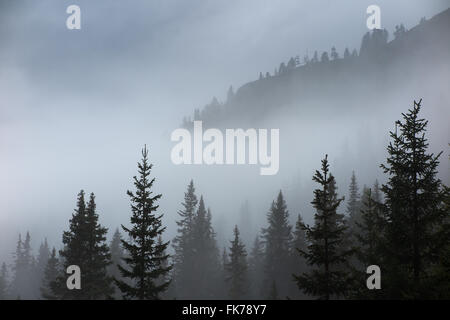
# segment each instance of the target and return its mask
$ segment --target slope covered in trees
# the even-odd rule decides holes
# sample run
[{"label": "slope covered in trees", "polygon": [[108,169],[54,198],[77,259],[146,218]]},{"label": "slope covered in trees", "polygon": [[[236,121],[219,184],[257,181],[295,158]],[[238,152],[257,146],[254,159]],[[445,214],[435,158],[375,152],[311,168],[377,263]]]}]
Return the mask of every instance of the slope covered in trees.
[{"label": "slope covered in trees", "polygon": [[[261,72],[258,80],[243,85],[235,91],[230,86],[224,103],[215,98],[203,108],[195,110],[193,116],[183,118],[184,127],[190,127],[193,120],[202,120],[205,127],[227,127],[254,126],[272,116],[283,114],[300,117],[314,109],[331,112],[351,112],[357,109],[367,109],[372,107],[371,101],[389,101],[388,97],[396,94],[396,90],[420,88],[416,74],[420,73],[420,83],[429,83],[435,80],[436,65],[448,65],[450,58],[450,44],[443,35],[450,33],[450,8],[428,20],[422,18],[418,25],[408,30],[402,25],[398,26],[390,33],[386,30],[374,30],[365,34],[362,39],[360,48],[352,50],[341,48],[342,54],[334,46],[330,45],[330,52],[319,53],[315,51],[311,57],[295,57],[275,68],[275,72]],[[450,80],[449,68],[438,69],[444,83]],[[428,88],[431,92],[439,94],[440,86]],[[351,91],[352,95],[342,94]]]}]

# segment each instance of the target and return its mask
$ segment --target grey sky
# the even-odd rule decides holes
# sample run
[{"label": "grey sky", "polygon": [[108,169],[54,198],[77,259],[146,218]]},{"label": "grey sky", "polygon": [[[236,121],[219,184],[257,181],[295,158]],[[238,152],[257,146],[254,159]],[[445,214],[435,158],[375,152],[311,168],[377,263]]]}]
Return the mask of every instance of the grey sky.
[{"label": "grey sky", "polygon": [[[264,0],[136,0],[130,1],[108,0],[39,0],[0,0],[0,195],[0,244],[0,257],[9,252],[18,232],[34,231],[36,245],[50,228],[59,231],[49,240],[56,245],[73,209],[76,194],[81,188],[97,193],[100,211],[124,211],[123,216],[104,218],[108,227],[115,227],[127,219],[128,204],[124,189],[129,188],[141,145],[149,143],[152,161],[156,162],[155,175],[170,157],[164,146],[169,131],[178,125],[183,116],[208,103],[214,95],[223,100],[229,85],[237,87],[258,77],[259,72],[272,72],[280,63],[298,54],[302,56],[308,52],[329,50],[334,45],[341,54],[346,46],[359,49],[361,36],[367,31],[365,10],[371,3],[381,6],[382,26],[391,33],[397,23],[404,23],[407,28],[416,25],[422,16],[430,17],[449,7],[448,1],[402,1]],[[159,179],[161,191],[176,189],[177,194],[169,199],[177,206],[187,181],[173,175]],[[69,4],[79,4],[82,14],[82,31],[70,31],[65,28],[66,9]],[[112,198],[116,200],[108,205],[107,200]]]}]

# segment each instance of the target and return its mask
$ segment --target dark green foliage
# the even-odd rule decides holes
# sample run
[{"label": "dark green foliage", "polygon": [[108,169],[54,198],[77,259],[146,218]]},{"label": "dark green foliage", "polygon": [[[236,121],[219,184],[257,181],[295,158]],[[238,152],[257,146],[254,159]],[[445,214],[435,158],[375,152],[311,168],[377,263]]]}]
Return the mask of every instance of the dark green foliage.
[{"label": "dark green foliage", "polygon": [[356,254],[359,260],[366,266],[373,265],[373,264],[378,265],[380,261],[381,252],[380,251],[380,245],[383,241],[382,238],[385,226],[385,222],[381,205],[374,200],[371,189],[365,189],[362,197],[361,216],[361,222],[356,222],[359,231],[355,235],[358,242],[359,248]]},{"label": "dark green foliage", "polygon": [[450,227],[450,188],[445,186],[444,187],[444,198],[442,208],[445,216],[441,226],[437,228],[437,233],[440,238],[447,239],[440,251],[441,251],[438,261],[430,266],[430,278],[432,279],[429,284],[434,289],[428,298],[433,299],[450,299]]},{"label": "dark green foliage", "polygon": [[194,241],[193,237],[194,223],[198,201],[195,192],[195,188],[192,179],[188,186],[187,191],[184,196],[183,209],[178,212],[180,219],[177,223],[178,228],[177,230],[178,234],[173,241],[173,246],[175,251],[174,260],[174,278],[176,290],[179,297],[186,297],[190,294],[191,290],[194,286],[193,280],[190,275],[194,272],[194,253],[193,249]]},{"label": "dark green foliage", "polygon": [[268,227],[262,230],[262,235],[265,246],[265,274],[266,292],[270,291],[270,283],[275,282],[277,287],[278,293],[281,297],[286,297],[289,292],[289,287],[291,283],[290,272],[290,250],[292,239],[292,228],[289,224],[289,215],[286,204],[281,191],[280,191],[276,200],[272,202],[270,210],[267,215]]},{"label": "dark green foliage", "polygon": [[237,226],[235,226],[234,231],[234,238],[231,242],[229,257],[229,262],[225,264],[225,269],[227,273],[226,281],[229,282],[229,296],[232,300],[236,300],[245,298],[247,294],[248,290],[248,278],[247,271],[248,267],[247,262],[247,255],[246,251],[245,246],[242,242],[239,236],[239,231]]},{"label": "dark green foliage", "polygon": [[169,257],[165,252],[169,242],[162,243],[158,243],[158,238],[164,231],[166,227],[162,227],[162,215],[155,215],[159,206],[155,203],[161,198],[161,194],[153,195],[152,189],[155,179],[149,178],[152,167],[148,160],[148,152],[146,146],[142,151],[142,159],[138,166],[139,177],[134,176],[135,193],[128,191],[127,193],[130,198],[132,214],[130,220],[132,227],[128,228],[122,225],[123,229],[129,237],[130,241],[122,240],[122,244],[127,253],[127,257],[124,258],[125,266],[118,266],[123,278],[130,280],[131,284],[123,280],[116,280],[115,282],[120,289],[125,299],[154,300],[160,299],[160,295],[168,288],[170,282],[157,283],[157,281],[166,275],[171,270],[171,266],[164,266],[164,263]]},{"label": "dark green foliage", "polygon": [[404,122],[396,121],[396,131],[390,133],[392,141],[387,148],[389,154],[386,164],[380,165],[389,176],[389,181],[381,187],[385,195],[387,227],[386,234],[388,245],[384,248],[387,259],[384,272],[388,287],[385,291],[389,298],[425,298],[430,296],[434,290],[430,285],[431,281],[429,266],[438,262],[449,241],[448,234],[438,232],[448,215],[442,208],[442,204],[444,195],[441,181],[436,177],[440,154],[436,155],[427,152],[428,144],[425,134],[428,122],[419,117],[421,102],[414,102],[414,106],[406,114],[402,114]]},{"label": "dark green foliage", "polygon": [[[59,252],[62,259],[63,274],[58,277],[51,285],[53,295],[58,299],[92,300],[105,299],[110,298],[113,293],[112,280],[107,274],[107,268],[110,263],[110,256],[109,249],[106,243],[106,238],[107,228],[102,227],[98,221],[98,215],[96,212],[95,195],[91,193],[89,201],[86,205],[83,190],[78,194],[77,208],[70,221],[69,230],[63,233],[63,240],[64,248]],[[76,265],[80,267],[81,273],[81,290],[69,290],[66,286],[66,275],[64,271],[71,265]]]},{"label": "dark green foliage", "polygon": [[307,251],[299,250],[300,254],[307,260],[307,264],[311,267],[310,271],[294,277],[300,289],[307,294],[318,297],[320,299],[328,299],[345,295],[348,290],[348,286],[350,278],[347,272],[342,269],[352,252],[351,250],[342,250],[346,228],[342,214],[337,214],[337,208],[344,199],[337,196],[334,177],[329,171],[329,164],[326,156],[322,163],[321,172],[317,170],[312,180],[320,184],[321,188],[315,190],[312,204],[316,210],[314,227],[304,225],[303,227],[306,232],[306,237],[308,241],[308,246]]},{"label": "dark green foliage", "polygon": [[[357,298],[370,299],[382,297],[382,292],[375,290],[368,291],[364,284],[368,276],[366,272],[367,267],[373,265],[383,266],[383,249],[387,244],[384,235],[386,224],[382,204],[374,200],[371,189],[364,189],[361,206],[361,221],[356,223],[357,228],[354,234],[356,248],[355,257],[359,263],[354,271],[354,277],[353,292],[349,295]],[[375,189],[377,184],[376,182]]]},{"label": "dark green foliage", "polygon": [[183,209],[178,212],[181,219],[177,221],[178,229],[178,233],[173,242],[175,251],[174,262],[174,273],[176,293],[177,298],[182,299],[190,298],[197,299],[206,299],[217,298],[223,295],[223,264],[220,263],[219,255],[219,251],[217,247],[214,230],[211,221],[212,217],[210,209],[206,209],[203,197],[198,202],[195,192],[193,181],[191,181],[184,196]]},{"label": "dark green foliage", "polygon": [[45,299],[49,300],[53,300],[57,298],[53,292],[56,291],[52,287],[52,285],[55,286],[56,282],[55,282],[58,276],[61,272],[58,259],[56,255],[56,250],[57,249],[53,248],[44,270],[44,275],[42,281],[40,290],[41,292],[41,296]]},{"label": "dark green foliage", "polygon": [[[301,215],[299,214],[296,221],[295,228],[293,234],[293,239],[290,252],[291,268],[291,273],[301,274],[307,271],[307,267],[305,258],[298,254],[298,250],[303,251],[307,250],[307,243],[305,231],[303,228],[304,224]],[[302,292],[301,294],[293,281],[289,294],[289,298],[303,298]]]}]

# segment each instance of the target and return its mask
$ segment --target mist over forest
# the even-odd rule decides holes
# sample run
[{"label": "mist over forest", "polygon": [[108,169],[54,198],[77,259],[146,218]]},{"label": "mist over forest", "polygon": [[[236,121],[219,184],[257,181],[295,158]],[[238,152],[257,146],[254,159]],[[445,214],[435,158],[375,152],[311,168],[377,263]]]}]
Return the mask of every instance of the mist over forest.
[{"label": "mist over forest", "polygon": [[[77,34],[69,35],[55,27],[59,22],[56,12],[67,5],[62,3],[46,12],[46,0],[39,4],[0,4],[0,19],[12,30],[10,34],[0,31],[6,49],[0,52],[0,193],[0,297],[4,299],[121,299],[124,292],[132,299],[303,299],[321,298],[380,299],[421,297],[448,298],[449,269],[450,103],[450,41],[444,36],[450,32],[450,11],[443,1],[411,11],[403,18],[400,7],[393,7],[382,28],[369,31],[364,27],[344,24],[338,35],[329,35],[337,22],[325,23],[331,12],[316,23],[308,21],[294,0],[284,3],[283,10],[293,9],[306,20],[301,27],[270,18],[271,12],[282,13],[268,3],[261,4],[254,21],[246,22],[247,12],[260,3],[254,0],[245,5],[203,4],[196,0],[182,6],[178,0],[161,5],[139,2],[131,12],[135,19],[121,17],[122,5],[111,3],[110,17],[116,24],[101,25],[102,10],[98,5],[80,1],[86,8],[86,26]],[[173,165],[170,156],[175,143],[169,139],[176,128],[193,129],[193,121],[202,121],[204,129],[280,129],[280,163],[277,175],[261,176],[258,165]],[[329,213],[336,245],[330,249],[337,263],[328,270],[334,290],[324,286],[315,271],[314,244],[323,244],[314,225]],[[139,253],[132,239],[142,236],[136,224],[150,223],[153,235],[146,263],[156,265],[153,292],[134,290]],[[63,268],[82,259],[81,241],[97,241],[92,262],[78,261],[87,274],[82,292],[65,292]],[[386,291],[364,293],[365,266],[372,264],[386,265]],[[424,155],[415,166],[409,164],[411,129],[427,138],[414,146]],[[401,164],[424,174],[423,185],[411,191]],[[433,212],[424,220],[423,228],[408,229],[409,211]],[[151,222],[137,219],[143,206],[155,217]],[[349,1],[360,13],[363,24],[366,4]],[[143,9],[158,11],[150,24]],[[423,250],[420,265],[412,249]],[[421,201],[407,198],[412,194],[425,195]],[[396,255],[386,248],[388,242],[400,253]],[[238,36],[239,27],[248,27],[248,33]],[[293,24],[297,19],[290,15],[282,17]],[[229,25],[230,18],[236,14],[236,25]],[[14,23],[6,12],[18,15]],[[37,18],[39,13],[49,18],[44,22]],[[319,10],[315,4],[310,4],[310,11]],[[296,35],[302,40],[293,46]],[[420,119],[429,121],[424,128]]]}]

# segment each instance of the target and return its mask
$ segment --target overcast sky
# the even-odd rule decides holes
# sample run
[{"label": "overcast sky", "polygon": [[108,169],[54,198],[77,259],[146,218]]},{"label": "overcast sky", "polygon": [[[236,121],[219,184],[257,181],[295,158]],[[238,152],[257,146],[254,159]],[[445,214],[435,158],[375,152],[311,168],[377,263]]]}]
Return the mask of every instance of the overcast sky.
[{"label": "overcast sky", "polygon": [[[206,104],[216,95],[222,101],[229,86],[237,87],[258,77],[259,72],[273,71],[275,67],[292,56],[330,49],[334,45],[341,54],[346,47],[359,49],[361,36],[366,32],[366,8],[373,3],[381,6],[381,24],[392,34],[395,24],[404,23],[408,29],[417,24],[422,16],[429,18],[448,7],[448,1],[427,1],[299,0],[157,0],[71,0],[0,0],[0,244],[0,256],[10,252],[18,232],[29,230],[35,235],[35,245],[48,231],[49,225],[59,232],[49,236],[53,245],[59,245],[61,231],[65,228],[75,203],[76,194],[82,188],[96,192],[100,209],[129,211],[125,190],[129,187],[139,155],[139,148],[145,143],[150,144],[152,160],[161,166],[169,160],[169,152],[163,147],[169,132],[179,124],[183,116]],[[82,30],[68,30],[65,26],[67,5],[76,4],[81,7]],[[175,186],[178,177],[171,176],[160,180],[160,191],[176,189],[180,196],[188,181],[183,180]],[[117,226],[128,216],[102,218],[109,227]],[[100,202],[102,198],[117,200],[109,204]],[[156,166],[155,175],[161,172]]]}]

